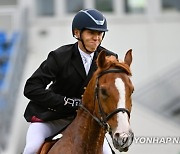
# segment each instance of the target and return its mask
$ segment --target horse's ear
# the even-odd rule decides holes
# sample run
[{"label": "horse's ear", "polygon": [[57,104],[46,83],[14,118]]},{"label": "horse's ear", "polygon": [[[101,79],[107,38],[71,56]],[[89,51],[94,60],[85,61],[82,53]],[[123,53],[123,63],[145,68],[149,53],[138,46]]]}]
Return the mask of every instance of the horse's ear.
[{"label": "horse's ear", "polygon": [[106,55],[105,51],[102,50],[99,54],[97,60],[97,64],[99,68],[103,68],[105,64],[105,59]]},{"label": "horse's ear", "polygon": [[129,49],[126,54],[124,60],[125,63],[130,66],[132,61],[132,49]]}]

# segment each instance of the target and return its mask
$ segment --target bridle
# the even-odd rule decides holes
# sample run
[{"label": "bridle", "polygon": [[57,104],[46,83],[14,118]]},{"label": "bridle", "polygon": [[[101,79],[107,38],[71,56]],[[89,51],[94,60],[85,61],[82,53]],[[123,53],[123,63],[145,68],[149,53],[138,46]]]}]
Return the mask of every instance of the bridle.
[{"label": "bridle", "polygon": [[96,81],[94,97],[94,103],[95,103],[97,99],[98,106],[100,117],[100,118],[97,117],[92,114],[86,107],[81,104],[80,107],[88,113],[97,123],[105,129],[105,131],[110,133],[111,135],[112,131],[110,125],[106,122],[110,119],[116,114],[120,112],[126,113],[124,112],[126,112],[130,120],[130,113],[128,109],[124,108],[119,108],[115,110],[114,111],[107,115],[104,111],[102,107],[102,105],[99,98],[99,78],[103,76],[104,74],[113,73],[120,73],[125,72],[126,74],[126,71],[122,68],[110,68],[110,69],[103,71],[97,76]]},{"label": "bridle", "polygon": [[[112,129],[110,125],[109,125],[107,121],[110,119],[116,114],[120,112],[127,113],[127,114],[130,120],[130,111],[128,109],[124,108],[118,108],[116,109],[112,112],[107,115],[104,111],[101,103],[99,97],[99,78],[103,76],[104,74],[113,73],[125,73],[127,74],[126,70],[122,68],[110,68],[110,69],[103,71],[97,76],[96,81],[95,87],[94,100],[94,105],[97,99],[99,114],[100,114],[100,118],[99,118],[95,116],[84,106],[82,105],[84,104],[80,104],[80,108],[81,108],[87,112],[103,129],[104,127],[104,130],[110,134],[111,138],[113,138],[112,135]],[[112,153],[115,154],[115,153],[111,145],[107,139],[108,144],[111,149]],[[132,133],[130,137],[133,139],[134,138],[134,134]],[[126,145],[125,144],[125,142],[124,142],[122,146]],[[127,147],[128,148],[130,145],[127,146]]]}]

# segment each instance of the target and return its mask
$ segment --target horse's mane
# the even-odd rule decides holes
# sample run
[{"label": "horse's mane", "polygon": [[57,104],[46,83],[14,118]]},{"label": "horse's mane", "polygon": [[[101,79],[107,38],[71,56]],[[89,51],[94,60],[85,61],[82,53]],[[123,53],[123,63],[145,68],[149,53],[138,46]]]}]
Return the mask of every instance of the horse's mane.
[{"label": "horse's mane", "polygon": [[100,72],[106,70],[110,68],[119,68],[124,69],[124,70],[127,74],[127,75],[131,76],[132,75],[129,65],[124,62],[125,61],[119,60],[114,56],[110,55],[112,56],[106,56],[105,58],[105,62],[106,60],[104,67],[102,68],[98,67],[97,73],[98,72]]}]

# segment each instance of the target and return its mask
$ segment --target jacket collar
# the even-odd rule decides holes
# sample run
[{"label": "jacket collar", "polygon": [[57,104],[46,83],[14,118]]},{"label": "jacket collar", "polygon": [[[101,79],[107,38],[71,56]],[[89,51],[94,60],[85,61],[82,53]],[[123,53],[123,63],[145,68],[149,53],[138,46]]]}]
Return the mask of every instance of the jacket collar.
[{"label": "jacket collar", "polygon": [[88,75],[86,75],[86,74],[83,63],[81,56],[78,49],[78,43],[75,43],[73,51],[72,63],[74,66],[76,70],[84,80],[85,79],[87,78],[90,79],[92,76],[95,70],[97,69],[96,60],[99,53],[99,52],[98,48],[97,51],[95,51],[93,58],[93,59]]},{"label": "jacket collar", "polygon": [[72,63],[77,72],[78,72],[83,79],[87,78],[86,77],[86,74],[83,63],[81,56],[78,49],[78,43],[75,43],[73,50]]}]

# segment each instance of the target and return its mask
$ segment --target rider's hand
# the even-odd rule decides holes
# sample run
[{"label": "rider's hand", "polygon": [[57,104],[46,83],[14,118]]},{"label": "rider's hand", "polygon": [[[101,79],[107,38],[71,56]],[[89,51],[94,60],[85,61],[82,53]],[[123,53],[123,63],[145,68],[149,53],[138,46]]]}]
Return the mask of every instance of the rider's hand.
[{"label": "rider's hand", "polygon": [[64,97],[64,106],[68,106],[72,107],[76,109],[78,109],[78,108],[81,103],[81,99],[75,98],[70,98]]}]

